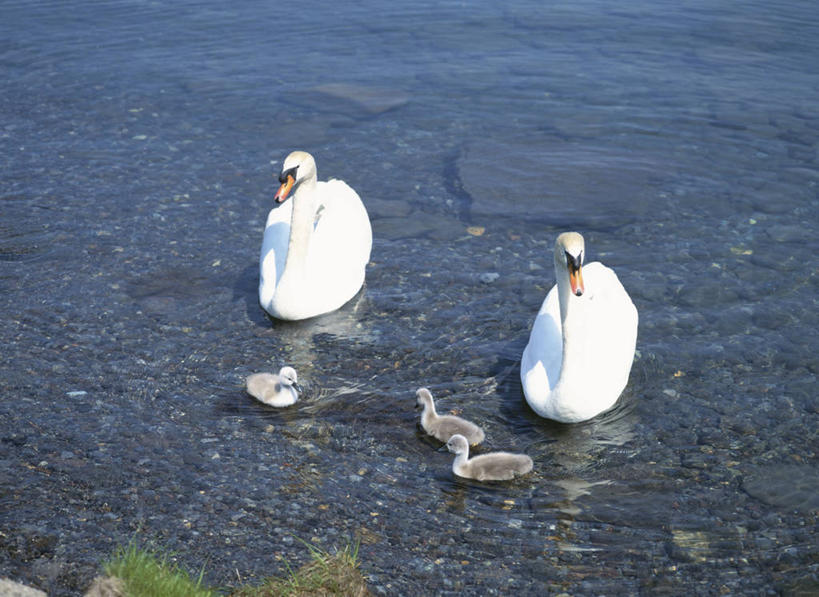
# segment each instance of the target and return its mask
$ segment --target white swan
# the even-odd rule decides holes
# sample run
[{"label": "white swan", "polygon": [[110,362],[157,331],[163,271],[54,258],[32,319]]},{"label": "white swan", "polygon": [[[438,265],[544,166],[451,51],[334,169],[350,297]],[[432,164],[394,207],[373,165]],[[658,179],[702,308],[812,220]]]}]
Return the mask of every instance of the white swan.
[{"label": "white swan", "polygon": [[432,395],[427,388],[419,388],[416,393],[416,405],[423,408],[421,419],[421,425],[425,432],[433,436],[440,441],[447,442],[453,435],[458,434],[465,436],[471,446],[481,443],[485,437],[484,431],[472,422],[453,415],[437,415]]},{"label": "white swan", "polygon": [[[282,184],[274,197],[279,205],[270,211],[265,228],[260,257],[259,302],[272,317],[287,320],[305,319],[338,309],[355,295],[363,284],[372,244],[371,226],[367,212],[357,193],[342,180],[318,181],[314,158],[306,152],[294,151],[285,159],[279,179]],[[292,190],[292,201],[285,202]]]},{"label": "white swan", "polygon": [[484,454],[469,458],[469,443],[464,436],[457,434],[450,438],[445,447],[451,452],[457,454],[452,466],[453,473],[461,477],[483,481],[502,480],[508,480],[531,471],[533,467],[533,461],[528,455],[503,452],[495,452]]},{"label": "white swan", "polygon": [[266,373],[258,373],[250,375],[246,381],[246,388],[248,393],[259,401],[274,407],[284,407],[294,404],[298,399],[301,388],[298,383],[296,371],[292,367],[286,366],[281,368],[278,374]]},{"label": "white swan", "polygon": [[558,235],[554,249],[556,284],[547,295],[534,322],[528,343],[522,355],[521,379],[526,400],[538,415],[561,422],[570,423],[587,420],[612,407],[627,383],[634,356],[638,323],[637,310],[613,270],[597,262],[584,265],[584,238],[575,231]]}]

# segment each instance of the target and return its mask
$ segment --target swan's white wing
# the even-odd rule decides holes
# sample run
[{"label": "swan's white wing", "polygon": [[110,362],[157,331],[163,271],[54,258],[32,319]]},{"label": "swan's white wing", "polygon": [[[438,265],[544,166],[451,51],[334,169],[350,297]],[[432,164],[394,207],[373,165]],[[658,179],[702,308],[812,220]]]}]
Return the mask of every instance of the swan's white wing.
[{"label": "swan's white wing", "polygon": [[287,201],[270,210],[268,215],[264,232],[260,254],[260,274],[259,295],[260,303],[265,307],[270,304],[277,285],[283,272],[287,254],[293,205],[293,201]]},{"label": "swan's white wing", "polygon": [[562,358],[562,341],[558,294],[556,284],[549,292],[544,300],[531,329],[529,341],[523,353],[521,364],[521,379],[525,394],[530,403],[544,401],[553,388],[559,377]]},{"label": "swan's white wing", "polygon": [[587,342],[590,349],[590,366],[594,367],[596,384],[617,392],[618,397],[627,382],[635,351],[638,322],[638,316],[636,308],[613,270],[598,262],[594,262],[583,267],[583,275],[588,294],[587,324],[584,331],[590,336]]},{"label": "swan's white wing", "polygon": [[319,197],[314,233],[325,238],[344,242],[345,259],[359,264],[368,262],[372,243],[372,235],[370,221],[365,207],[360,197],[351,187],[341,180],[332,179],[325,182],[318,183],[317,190]]},{"label": "swan's white wing", "polygon": [[365,208],[358,194],[344,182],[337,179],[318,183],[316,191],[319,195],[317,206],[317,216],[311,241],[308,262],[312,277],[315,271],[316,278],[323,280],[322,284],[341,294],[349,295],[348,299],[357,292],[364,280],[364,270],[369,260],[372,243],[372,234],[370,222]]}]

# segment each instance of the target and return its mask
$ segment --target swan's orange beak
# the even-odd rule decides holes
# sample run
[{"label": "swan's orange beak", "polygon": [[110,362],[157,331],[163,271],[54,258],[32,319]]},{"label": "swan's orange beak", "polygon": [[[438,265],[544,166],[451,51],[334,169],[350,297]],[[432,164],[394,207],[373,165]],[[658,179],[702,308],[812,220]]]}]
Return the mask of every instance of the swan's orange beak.
[{"label": "swan's orange beak", "polygon": [[582,277],[582,267],[569,267],[569,278],[571,290],[573,294],[577,296],[581,296],[584,292],[584,285]]},{"label": "swan's orange beak", "polygon": [[295,182],[295,179],[292,174],[288,174],[273,198],[278,202],[276,203],[281,203],[285,201]]}]

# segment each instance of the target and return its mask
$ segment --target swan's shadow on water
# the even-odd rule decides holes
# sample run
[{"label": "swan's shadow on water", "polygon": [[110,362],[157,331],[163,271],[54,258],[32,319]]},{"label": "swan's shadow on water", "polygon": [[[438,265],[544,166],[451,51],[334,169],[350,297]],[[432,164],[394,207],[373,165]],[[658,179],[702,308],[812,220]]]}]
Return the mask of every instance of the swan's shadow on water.
[{"label": "swan's shadow on water", "polygon": [[524,450],[536,461],[536,468],[547,472],[545,478],[561,478],[592,475],[595,470],[607,467],[608,455],[638,450],[636,446],[628,446],[636,439],[635,426],[640,422],[636,409],[637,399],[634,384],[639,375],[627,386],[620,398],[612,409],[588,421],[572,424],[566,424],[539,417],[526,402],[520,378],[520,360],[501,360],[498,365],[500,371],[497,375],[497,392],[502,398],[500,409],[504,419],[513,426],[524,442]]},{"label": "swan's shadow on water", "polygon": [[[349,342],[370,344],[378,337],[378,331],[373,329],[371,318],[366,316],[370,309],[370,302],[367,296],[366,285],[347,303],[337,310],[323,315],[300,321],[285,321],[276,319],[268,315],[258,302],[258,265],[252,264],[243,270],[234,283],[233,301],[244,301],[247,318],[254,326],[249,335],[253,340],[247,346],[249,372],[265,371],[276,367],[270,364],[270,355],[275,353],[278,367],[289,365],[296,369],[300,383],[309,385],[310,381],[328,380],[344,371],[345,367],[344,357],[349,353]],[[255,348],[258,338],[266,338],[265,342],[259,343],[258,355]],[[339,386],[350,385],[342,379]],[[343,340],[345,347],[339,345]]]},{"label": "swan's shadow on water", "polygon": [[[584,497],[593,495],[616,481],[611,479],[612,467],[619,467],[622,460],[636,454],[639,448],[636,430],[640,423],[638,408],[641,381],[648,374],[638,361],[634,363],[630,382],[613,408],[588,421],[572,424],[559,423],[538,416],[526,402],[520,378],[520,359],[500,359],[497,392],[502,398],[501,409],[504,419],[514,425],[515,431],[527,443],[523,450],[535,460],[535,483],[529,494],[527,504],[531,512],[540,513],[531,521],[538,526],[549,523],[550,533],[558,539],[562,550],[583,551],[592,547],[579,544],[573,526],[586,507]],[[551,512],[553,517],[551,522],[543,517],[543,512]],[[517,346],[510,346],[510,350],[517,354]]]},{"label": "swan's shadow on water", "polygon": [[258,297],[259,277],[259,267],[258,263],[253,263],[244,268],[235,281],[233,287],[233,301],[244,301],[245,305],[245,310],[248,320],[258,327],[266,328],[270,328],[270,319],[264,311],[259,303]]},{"label": "swan's shadow on water", "polygon": [[340,337],[360,339],[366,338],[369,326],[365,326],[366,314],[369,309],[369,302],[366,295],[367,283],[346,303],[335,311],[304,320],[294,321],[279,320],[266,313],[259,303],[258,295],[259,275],[258,264],[254,263],[247,266],[236,279],[233,288],[233,301],[244,301],[248,320],[258,327],[298,333],[302,330],[306,333],[318,334],[325,333]]}]

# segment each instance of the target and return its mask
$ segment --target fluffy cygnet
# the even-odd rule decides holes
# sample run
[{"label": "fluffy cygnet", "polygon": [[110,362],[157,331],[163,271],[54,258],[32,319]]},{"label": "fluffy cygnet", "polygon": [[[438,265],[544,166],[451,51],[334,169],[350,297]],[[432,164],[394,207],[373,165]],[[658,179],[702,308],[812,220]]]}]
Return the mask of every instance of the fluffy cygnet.
[{"label": "fluffy cygnet", "polygon": [[503,452],[495,452],[484,454],[469,458],[469,444],[464,436],[455,434],[447,443],[446,447],[449,451],[456,454],[452,469],[455,475],[466,478],[475,479],[481,481],[508,480],[531,471],[533,467],[533,461],[528,455]]},{"label": "fluffy cygnet", "polygon": [[258,373],[250,375],[246,381],[247,392],[259,401],[274,407],[285,407],[293,404],[298,400],[298,396],[301,389],[297,381],[297,373],[292,367],[286,366],[281,368],[278,374],[266,373]]},{"label": "fluffy cygnet", "polygon": [[446,443],[455,433],[465,437],[469,444],[474,445],[481,443],[485,436],[484,431],[474,423],[453,415],[437,415],[432,395],[427,388],[421,388],[416,391],[417,399],[416,407],[423,407],[423,412],[421,418],[421,426],[428,434]]}]

